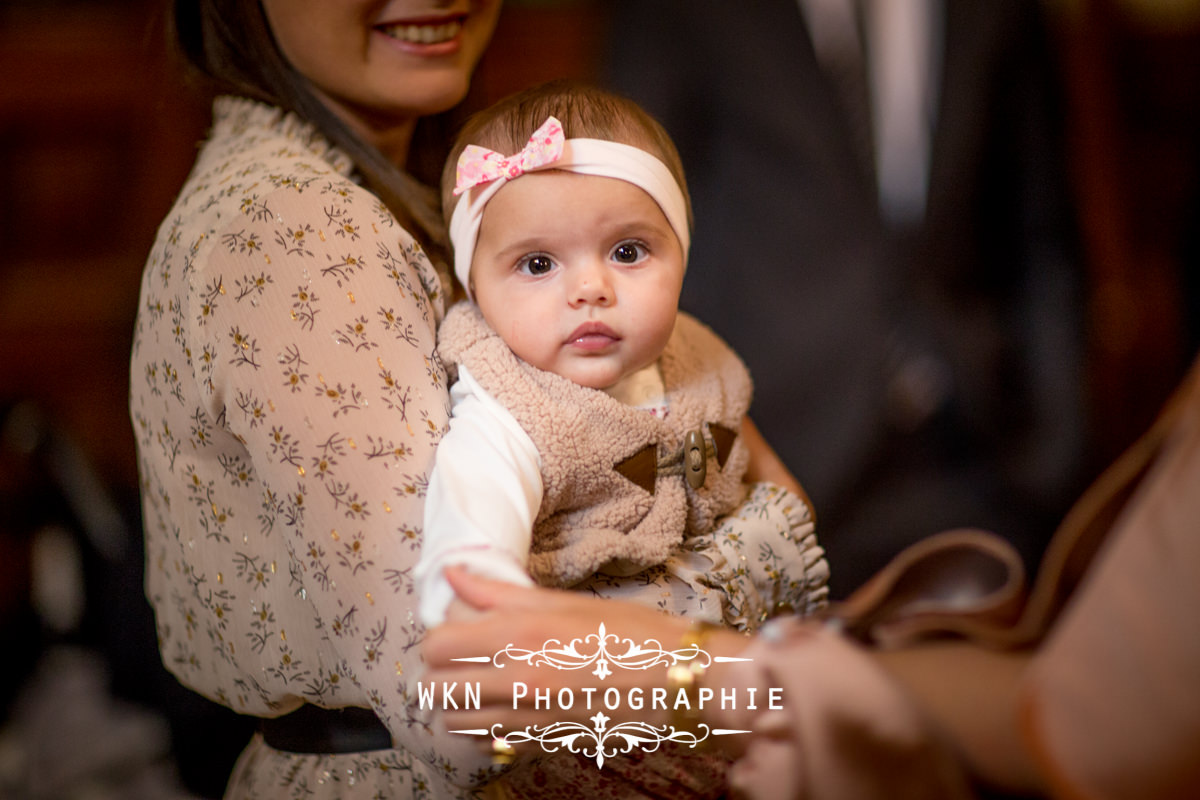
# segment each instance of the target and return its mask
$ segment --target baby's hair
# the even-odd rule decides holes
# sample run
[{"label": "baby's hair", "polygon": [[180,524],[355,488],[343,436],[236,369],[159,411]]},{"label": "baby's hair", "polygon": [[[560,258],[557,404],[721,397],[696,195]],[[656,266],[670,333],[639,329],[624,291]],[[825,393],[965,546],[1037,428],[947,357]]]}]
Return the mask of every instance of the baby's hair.
[{"label": "baby's hair", "polygon": [[469,143],[510,155],[522,149],[536,129],[551,115],[560,121],[566,138],[593,138],[629,145],[651,153],[665,164],[677,182],[684,196],[689,230],[692,226],[692,211],[681,160],[673,143],[664,128],[636,103],[615,93],[579,82],[561,80],[547,83],[513,94],[471,117],[457,136],[442,174],[441,187],[443,215],[448,222],[459,199],[453,195],[458,157]]}]

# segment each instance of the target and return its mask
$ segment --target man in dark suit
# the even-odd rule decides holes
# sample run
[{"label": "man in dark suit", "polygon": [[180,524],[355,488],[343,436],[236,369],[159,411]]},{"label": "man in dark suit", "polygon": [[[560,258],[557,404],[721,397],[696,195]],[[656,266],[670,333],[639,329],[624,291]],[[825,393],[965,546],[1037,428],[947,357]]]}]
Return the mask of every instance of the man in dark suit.
[{"label": "man in dark suit", "polygon": [[[1058,113],[1055,72],[1037,0],[916,0],[918,40],[899,47],[925,56],[917,73],[929,105],[918,113],[927,161],[916,170],[925,182],[898,212],[879,176],[914,165],[880,145],[881,119],[874,119],[874,143],[866,146],[833,69],[819,57],[829,49],[812,36],[819,24],[810,0],[624,0],[613,7],[608,67],[611,85],[646,106],[676,139],[687,171],[697,221],[682,304],[721,333],[749,364],[757,389],[751,415],[815,502],[819,535],[830,556],[835,597],[845,595],[906,544],[938,530],[959,526],[987,527],[1009,537],[1031,561],[1077,488],[1085,431],[1082,392],[1082,302]],[[868,20],[856,27],[868,74],[887,26]],[[876,59],[868,116],[887,108],[878,85],[897,73]],[[913,0],[883,0],[872,5],[891,11]]]}]

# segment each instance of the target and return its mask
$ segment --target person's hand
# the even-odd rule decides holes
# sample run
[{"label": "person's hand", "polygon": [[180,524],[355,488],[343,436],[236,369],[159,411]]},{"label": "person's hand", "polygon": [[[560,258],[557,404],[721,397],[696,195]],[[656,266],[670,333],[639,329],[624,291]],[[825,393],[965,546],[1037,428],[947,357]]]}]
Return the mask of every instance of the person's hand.
[{"label": "person's hand", "polygon": [[[615,668],[601,681],[592,664],[576,670],[556,669],[547,663],[540,666],[502,656],[497,667],[489,659],[510,645],[516,649],[539,650],[554,639],[565,646],[578,639],[580,653],[594,653],[599,630],[641,646],[654,639],[666,650],[676,649],[690,622],[643,606],[559,590],[520,587],[471,575],[459,568],[446,569],[446,577],[473,616],[453,612],[446,623],[429,632],[422,647],[429,670],[423,679],[439,688],[457,682],[459,708],[443,711],[443,723],[450,730],[490,728],[500,723],[506,730],[565,721],[585,722],[600,709],[617,722],[623,717],[660,725],[667,720],[667,712],[646,707],[632,711],[624,700],[633,688],[648,694],[652,689],[665,686],[666,666],[637,669]],[[747,645],[745,637],[730,631],[714,631],[703,648],[711,654],[733,654]],[[463,709],[463,686],[479,685],[480,707]],[[620,709],[609,709],[600,704],[603,692],[615,688],[623,701]],[[551,702],[535,709],[536,692],[550,692]],[[574,704],[559,702],[560,691],[573,693]],[[608,648],[611,653],[623,653],[625,648],[609,640]],[[590,710],[584,702],[586,689],[594,689]],[[489,663],[454,660],[488,656]],[[514,704],[514,690],[525,693]]]},{"label": "person's hand", "polygon": [[446,622],[467,622],[478,619],[481,616],[482,612],[473,607],[460,598],[456,596],[447,607],[445,615]]}]

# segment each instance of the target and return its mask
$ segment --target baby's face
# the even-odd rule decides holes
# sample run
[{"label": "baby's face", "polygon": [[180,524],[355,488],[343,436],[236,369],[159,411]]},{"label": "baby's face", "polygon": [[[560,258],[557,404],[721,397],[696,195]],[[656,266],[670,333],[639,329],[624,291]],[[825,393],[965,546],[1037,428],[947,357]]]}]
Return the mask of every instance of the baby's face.
[{"label": "baby's face", "polygon": [[623,180],[548,170],[523,175],[502,187],[488,203],[483,214],[471,271],[474,296],[485,318],[517,356],[535,366],[591,388],[604,389],[657,359],[673,331],[684,272],[683,252],[676,235],[656,202],[643,190]]}]

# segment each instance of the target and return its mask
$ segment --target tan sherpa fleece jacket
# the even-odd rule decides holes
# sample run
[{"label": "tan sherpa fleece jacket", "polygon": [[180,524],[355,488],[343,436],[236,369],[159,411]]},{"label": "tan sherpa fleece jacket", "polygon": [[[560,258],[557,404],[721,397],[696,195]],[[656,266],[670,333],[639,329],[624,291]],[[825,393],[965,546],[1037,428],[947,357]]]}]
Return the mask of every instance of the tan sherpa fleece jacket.
[{"label": "tan sherpa fleece jacket", "polygon": [[[707,531],[719,516],[732,510],[746,495],[743,478],[750,456],[740,437],[733,441],[722,466],[715,457],[711,425],[739,432],[750,403],[752,387],[748,369],[714,332],[682,312],[660,361],[670,410],[666,419],[621,403],[602,391],[587,388],[519,360],[489,326],[473,303],[463,302],[451,309],[439,330],[439,353],[450,371],[464,363],[479,383],[511,413],[536,445],[542,460],[543,500],[534,524],[529,566],[532,577],[542,585],[569,586],[589,576],[608,562],[621,559],[645,568],[664,561],[688,533]],[[708,448],[705,484],[692,490],[680,469],[664,466],[678,461],[686,433],[701,430]],[[613,468],[652,444],[659,467],[650,492]]]}]

